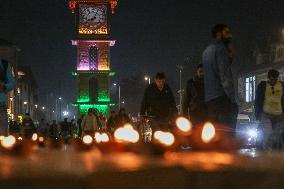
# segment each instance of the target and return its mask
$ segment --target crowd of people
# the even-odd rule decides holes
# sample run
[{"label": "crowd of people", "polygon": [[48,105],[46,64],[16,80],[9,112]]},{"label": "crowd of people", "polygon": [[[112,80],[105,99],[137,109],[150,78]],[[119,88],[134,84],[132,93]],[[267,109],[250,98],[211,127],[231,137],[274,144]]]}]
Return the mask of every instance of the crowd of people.
[{"label": "crowd of people", "polygon": [[[234,135],[238,112],[238,107],[237,103],[233,77],[231,67],[233,60],[233,51],[231,43],[232,34],[227,26],[223,24],[218,24],[212,28],[212,41],[204,51],[202,57],[202,64],[197,66],[196,76],[188,81],[186,86],[184,99],[182,107],[182,114],[190,119],[194,125],[196,125],[207,120],[210,120],[222,124],[227,129],[230,134]],[[171,123],[177,115],[177,110],[175,100],[170,87],[165,82],[165,74],[161,73],[156,73],[155,82],[149,85],[149,86],[146,90],[141,107],[142,122],[143,121],[143,116],[151,117],[152,124],[151,124],[154,129],[170,129]]]},{"label": "crowd of people", "polygon": [[112,111],[108,119],[105,118],[102,112],[98,112],[96,109],[90,108],[88,111],[87,115],[83,115],[79,118],[77,122],[73,119],[69,122],[67,117],[62,122],[58,122],[54,119],[50,124],[44,119],[42,118],[37,126],[32,119],[29,113],[26,113],[22,123],[12,119],[9,123],[9,134],[16,136],[22,136],[25,138],[30,139],[35,132],[38,136],[42,136],[46,138],[50,138],[54,139],[61,138],[65,139],[72,138],[80,138],[85,135],[91,135],[93,136],[96,131],[103,131],[113,134],[114,130],[118,127],[131,122],[131,120],[126,112],[126,110],[122,107],[117,115],[115,111]]}]

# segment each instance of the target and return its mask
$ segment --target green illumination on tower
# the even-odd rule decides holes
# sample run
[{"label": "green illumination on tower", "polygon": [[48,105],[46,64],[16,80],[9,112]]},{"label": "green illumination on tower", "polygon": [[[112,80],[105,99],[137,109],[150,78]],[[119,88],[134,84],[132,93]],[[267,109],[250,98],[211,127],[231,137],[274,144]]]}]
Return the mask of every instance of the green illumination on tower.
[{"label": "green illumination on tower", "polygon": [[98,98],[98,102],[110,102],[110,97],[108,91],[104,90],[101,90],[99,93]]},{"label": "green illumination on tower", "polygon": [[81,103],[85,103],[90,102],[90,97],[88,96],[81,96],[81,97],[77,99],[77,102]]},{"label": "green illumination on tower", "polygon": [[88,109],[93,108],[97,110],[98,112],[102,112],[104,115],[108,115],[109,113],[109,104],[101,104],[103,105],[97,104],[73,104],[73,106],[77,106],[78,107],[81,114],[87,114],[88,110]]}]

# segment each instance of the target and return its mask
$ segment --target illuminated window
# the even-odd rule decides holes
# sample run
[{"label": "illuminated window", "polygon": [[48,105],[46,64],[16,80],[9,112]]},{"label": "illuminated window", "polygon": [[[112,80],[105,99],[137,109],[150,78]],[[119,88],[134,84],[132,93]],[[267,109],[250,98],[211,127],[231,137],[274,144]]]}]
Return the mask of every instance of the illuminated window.
[{"label": "illuminated window", "polygon": [[98,48],[95,46],[91,46],[89,52],[89,66],[90,70],[97,70],[98,68]]},{"label": "illuminated window", "polygon": [[255,100],[255,76],[250,77],[246,78],[245,89],[246,87],[246,102],[251,102]]}]

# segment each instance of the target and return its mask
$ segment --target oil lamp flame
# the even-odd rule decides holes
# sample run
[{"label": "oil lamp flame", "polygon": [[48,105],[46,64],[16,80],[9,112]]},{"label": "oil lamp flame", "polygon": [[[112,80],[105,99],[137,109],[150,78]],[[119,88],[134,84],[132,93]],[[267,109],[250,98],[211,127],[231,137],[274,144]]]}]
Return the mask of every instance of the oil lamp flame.
[{"label": "oil lamp flame", "polygon": [[39,137],[39,142],[44,142],[44,137]]},{"label": "oil lamp flame", "polygon": [[215,128],[213,124],[209,122],[207,122],[203,127],[201,136],[202,140],[204,143],[208,143],[213,140],[213,139],[215,136],[216,132]]},{"label": "oil lamp flame", "polygon": [[102,142],[109,142],[109,137],[106,133],[102,133],[101,136]]},{"label": "oil lamp flame", "polygon": [[32,141],[35,141],[33,142],[37,141],[38,137],[38,136],[35,132],[32,136]]},{"label": "oil lamp flame", "polygon": [[83,137],[83,143],[88,145],[92,144],[93,140],[93,138],[89,135],[87,135]]},{"label": "oil lamp flame", "polygon": [[105,133],[99,134],[101,133],[97,132],[95,133],[95,137],[94,137],[97,143],[105,143],[109,142],[109,136]]},{"label": "oil lamp flame", "polygon": [[118,142],[137,143],[139,140],[139,133],[134,129],[133,128],[130,124],[126,124],[125,126],[117,129],[114,133],[115,140]]},{"label": "oil lamp flame", "polygon": [[126,124],[122,127],[126,128],[133,129],[133,126],[130,124]]},{"label": "oil lamp flame", "polygon": [[176,125],[178,128],[180,130],[184,132],[188,132],[191,131],[192,127],[192,126],[191,122],[187,119],[183,117],[179,117],[176,121]]},{"label": "oil lamp flame", "polygon": [[154,134],[154,139],[155,139],[160,143],[166,146],[170,146],[174,144],[175,140],[175,138],[173,134],[169,132],[157,131]]},{"label": "oil lamp flame", "polygon": [[4,138],[1,142],[2,146],[6,149],[10,149],[14,146],[16,142],[16,138],[15,137],[10,135],[10,136]]}]

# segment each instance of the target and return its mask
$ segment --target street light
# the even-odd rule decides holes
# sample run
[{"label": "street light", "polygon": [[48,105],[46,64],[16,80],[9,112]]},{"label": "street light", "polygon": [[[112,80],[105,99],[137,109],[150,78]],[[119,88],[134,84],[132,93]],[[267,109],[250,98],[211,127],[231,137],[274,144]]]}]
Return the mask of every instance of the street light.
[{"label": "street light", "polygon": [[118,87],[118,100],[119,100],[118,104],[118,108],[120,111],[121,99],[121,89],[119,84],[118,83],[114,83],[113,85]]},{"label": "street light", "polygon": [[24,109],[25,113],[28,113],[28,102],[26,101],[23,102],[24,106],[25,110]]},{"label": "street light", "polygon": [[63,111],[63,116],[68,116],[69,114],[69,112],[67,111]]},{"label": "street light", "polygon": [[151,78],[147,76],[145,76],[144,79],[146,81],[148,81],[149,86],[151,82]]},{"label": "street light", "polygon": [[[61,120],[62,116],[61,118],[62,104],[62,97],[60,97],[58,98],[59,102],[59,120]],[[57,106],[57,101],[56,104]],[[57,113],[58,115],[58,110]]]},{"label": "street light", "polygon": [[39,105],[35,104],[35,110],[36,108],[35,113],[35,118],[36,122],[38,120],[37,116],[38,118],[37,113],[38,106]]},{"label": "street light", "polygon": [[183,95],[182,86],[182,72],[184,68],[185,67],[181,65],[177,65],[177,67],[179,70],[179,88],[180,86],[179,93],[179,113],[183,112],[182,111],[182,93]]},{"label": "street light", "polygon": [[45,110],[45,107],[43,105],[42,110]]}]

